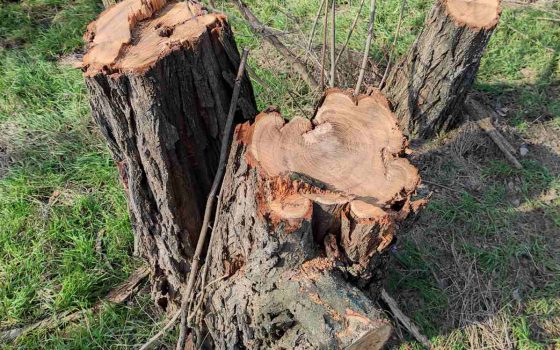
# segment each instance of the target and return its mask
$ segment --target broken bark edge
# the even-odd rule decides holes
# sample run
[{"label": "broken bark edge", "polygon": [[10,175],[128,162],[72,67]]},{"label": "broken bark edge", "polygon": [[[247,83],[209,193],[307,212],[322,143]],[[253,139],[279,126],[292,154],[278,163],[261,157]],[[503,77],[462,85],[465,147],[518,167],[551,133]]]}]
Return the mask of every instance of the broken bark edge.
[{"label": "broken bark edge", "polygon": [[462,27],[466,27],[472,30],[489,30],[495,28],[499,21],[501,15],[502,9],[501,4],[501,0],[487,0],[490,1],[495,1],[494,8],[489,10],[494,14],[492,18],[486,21],[486,23],[482,25],[471,22],[467,20],[462,20],[457,17],[453,12],[450,7],[450,3],[454,3],[467,2],[464,0],[436,0],[441,2],[447,16],[453,20],[457,26]]}]

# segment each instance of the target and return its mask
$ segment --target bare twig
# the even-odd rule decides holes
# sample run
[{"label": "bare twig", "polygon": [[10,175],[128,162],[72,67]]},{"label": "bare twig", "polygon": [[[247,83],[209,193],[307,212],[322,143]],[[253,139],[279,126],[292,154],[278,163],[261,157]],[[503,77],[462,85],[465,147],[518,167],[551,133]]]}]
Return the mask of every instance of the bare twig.
[{"label": "bare twig", "polygon": [[318,84],[308,70],[307,66],[292,52],[282,43],[274,33],[271,33],[267,27],[263,25],[247,6],[240,0],[233,0],[243,16],[249,24],[254,32],[259,35],[265,40],[275,47],[278,51],[283,56],[292,64],[295,69],[312,90],[316,90],[318,88]]},{"label": "bare twig", "polygon": [[196,313],[196,311],[200,306],[204,297],[204,293],[206,288],[206,282],[208,270],[211,254],[212,249],[216,235],[213,234],[214,229],[215,229],[218,222],[219,215],[218,214],[221,207],[221,191],[218,197],[218,201],[216,207],[216,214],[214,218],[210,240],[206,254],[205,258],[205,262],[201,274],[202,279],[200,288],[201,290],[199,298],[197,305],[189,317],[187,321],[190,322],[190,318]]},{"label": "bare twig", "polygon": [[18,328],[0,331],[0,343],[11,341],[35,329],[54,329],[64,324],[78,320],[89,312],[95,313],[99,311],[105,302],[119,304],[125,301],[138,291],[139,287],[142,282],[149,274],[149,268],[143,267],[132,273],[126,281],[110,291],[104,299],[98,302],[92,308],[71,312],[66,312],[51,318],[44,319],[30,325]]},{"label": "bare twig", "polygon": [[370,13],[368,29],[368,35],[366,41],[362,63],[360,69],[358,80],[354,91],[354,95],[358,95],[360,91],[361,85],[363,81],[364,76],[368,58],[373,36],[373,31],[375,18],[376,8],[376,0],[371,0],[370,5]]},{"label": "bare twig", "polygon": [[406,0],[402,0],[401,5],[398,22],[396,27],[395,36],[391,46],[387,63],[382,79],[379,85],[379,89],[381,89],[385,83],[390,67],[398,40],[402,23],[404,12],[404,10],[406,6]]},{"label": "bare twig", "polygon": [[331,32],[330,55],[331,56],[330,77],[330,87],[334,87],[335,83],[336,61],[335,57],[336,53],[335,51],[336,45],[336,37],[335,39],[336,31],[336,0],[332,0],[331,7],[331,25],[332,23]]},{"label": "bare twig", "polygon": [[476,200],[476,201],[481,203],[482,201],[481,199],[474,195],[464,190],[464,191],[459,190],[442,184],[434,182],[424,179],[422,179],[422,182],[427,184],[439,187],[454,192],[461,194],[462,194],[465,192],[467,193]]},{"label": "bare twig", "polygon": [[345,41],[335,60],[335,64],[338,63],[338,62],[345,50],[349,42],[354,31],[360,16],[365,0],[361,0],[358,11],[351,26]]},{"label": "bare twig", "polygon": [[103,5],[105,9],[106,9],[116,4],[115,0],[102,0]]},{"label": "bare twig", "polygon": [[381,291],[381,298],[387,305],[391,311],[393,315],[408,331],[418,341],[425,347],[428,349],[432,349],[432,345],[428,338],[422,334],[420,332],[417,326],[401,311],[396,302],[383,288]]},{"label": "bare twig", "polygon": [[311,51],[313,40],[320,15],[327,1],[328,0],[322,0],[320,4],[319,8],[316,14],[312,27],[307,47],[307,51]]},{"label": "bare twig", "polygon": [[153,344],[160,338],[171,328],[175,325],[180,316],[181,312],[179,309],[172,317],[168,323],[157,333],[152,337],[144,344],[138,349],[141,350],[146,350],[150,349]]},{"label": "bare twig", "polygon": [[233,126],[233,121],[239,96],[241,84],[249,51],[248,49],[244,49],[242,55],[235,82],[229,110],[223,135],[219,161],[217,171],[207,199],[202,226],[193,258],[192,260],[191,269],[182,301],[181,310],[181,319],[179,339],[177,343],[176,350],[183,350],[186,339],[187,331],[188,308],[200,262],[200,257],[205,243],[209,225],[216,197],[222,181],[225,171]]},{"label": "bare twig", "polygon": [[471,97],[468,97],[465,104],[468,112],[476,121],[480,128],[485,131],[503,153],[511,164],[518,169],[524,168],[514,155],[515,154],[515,150],[498,130],[493,126],[491,119],[491,112],[482,104]]},{"label": "bare twig", "polygon": [[321,90],[324,90],[325,86],[325,76],[326,72],[325,61],[326,53],[327,39],[328,17],[328,6],[326,6],[325,9],[323,24],[323,37],[321,53]]},{"label": "bare twig", "polygon": [[542,17],[537,17],[534,19],[540,20],[556,22],[560,22],[560,18],[556,18]]}]

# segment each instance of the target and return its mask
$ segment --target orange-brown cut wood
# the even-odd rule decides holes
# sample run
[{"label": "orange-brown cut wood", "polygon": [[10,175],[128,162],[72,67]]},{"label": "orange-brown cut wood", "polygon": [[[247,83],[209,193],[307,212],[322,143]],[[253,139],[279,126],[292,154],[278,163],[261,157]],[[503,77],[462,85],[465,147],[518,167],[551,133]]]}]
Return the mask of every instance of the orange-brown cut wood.
[{"label": "orange-brown cut wood", "polygon": [[140,72],[151,66],[159,59],[178,47],[188,45],[196,45],[196,42],[207,29],[220,25],[225,18],[222,14],[209,14],[199,3],[187,2],[169,2],[165,0],[131,0],[118,3],[103,12],[97,21],[91,23],[84,37],[88,45],[88,51],[83,58],[83,66],[86,70],[87,74],[92,75],[104,69],[116,72]]},{"label": "orange-brown cut wood", "polygon": [[[199,3],[158,0],[124,0],[103,11],[95,22],[90,24],[84,37],[88,47],[82,64],[93,117],[105,138],[116,162],[126,191],[131,220],[135,235],[135,252],[146,259],[151,271],[152,293],[159,307],[172,314],[180,303],[202,219],[205,201],[215,173],[235,76],[241,59],[225,15],[208,13]],[[235,117],[238,121],[252,119],[256,112],[255,102],[249,78],[245,75],[241,82],[241,90]]]},{"label": "orange-brown cut wood", "polygon": [[381,207],[385,207],[408,196],[417,187],[419,180],[418,172],[407,159],[400,157],[406,146],[406,142],[384,97],[376,92],[370,96],[361,96],[355,99],[348,93],[336,90],[332,90],[327,93],[323,102],[312,120],[301,117],[296,117],[287,123],[278,112],[261,113],[254,124],[250,148],[251,155],[270,177],[295,173],[318,181],[331,191],[340,193],[350,199],[359,199]]}]

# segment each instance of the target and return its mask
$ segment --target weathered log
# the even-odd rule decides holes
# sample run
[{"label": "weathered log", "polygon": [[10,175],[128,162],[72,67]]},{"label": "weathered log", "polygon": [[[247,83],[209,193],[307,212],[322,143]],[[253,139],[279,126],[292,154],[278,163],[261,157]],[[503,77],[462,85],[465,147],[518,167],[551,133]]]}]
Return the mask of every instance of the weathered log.
[{"label": "weathered log", "polygon": [[427,19],[423,29],[405,57],[391,71],[383,90],[392,103],[400,125],[405,134],[409,136],[429,137],[456,125],[460,120],[462,106],[467,94],[473,83],[480,64],[481,57],[497,24],[501,10],[499,0],[437,0]]},{"label": "weathered log", "polygon": [[372,299],[379,295],[388,250],[393,240],[398,223],[421,204],[410,199],[420,180],[416,169],[403,156],[406,142],[385,99],[379,94],[354,98],[350,92],[329,90],[312,121],[298,116],[287,123],[277,111],[271,109],[261,113],[253,124],[247,123],[237,126],[217,210],[218,217],[213,232],[208,273],[202,308],[191,326],[209,348],[226,349],[246,348],[253,349],[312,349],[323,348],[380,349],[390,335],[391,326],[382,312],[374,306]]},{"label": "weathered log", "polygon": [[[151,271],[152,289],[156,302],[171,313],[180,305],[182,287],[185,282],[201,223],[201,216],[218,162],[221,140],[235,77],[240,58],[229,25],[222,14],[210,14],[199,4],[161,0],[125,0],[104,11],[95,22],[90,24],[84,37],[89,47],[83,59],[83,70],[89,94],[93,117],[108,143],[127,193],[130,214],[135,236],[135,250],[148,261]],[[251,118],[257,113],[250,80],[244,76],[236,117],[237,122]]]}]

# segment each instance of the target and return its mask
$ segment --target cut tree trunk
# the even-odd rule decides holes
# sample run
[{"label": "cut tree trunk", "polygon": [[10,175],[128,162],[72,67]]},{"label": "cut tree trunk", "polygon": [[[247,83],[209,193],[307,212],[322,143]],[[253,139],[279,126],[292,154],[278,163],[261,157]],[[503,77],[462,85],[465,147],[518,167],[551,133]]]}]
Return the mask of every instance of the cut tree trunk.
[{"label": "cut tree trunk", "polygon": [[383,90],[392,103],[401,128],[407,136],[430,137],[455,125],[459,122],[462,107],[467,93],[474,82],[483,52],[498,22],[500,11],[499,0],[437,0],[427,19],[424,27],[404,59],[393,68]]},{"label": "cut tree trunk", "polygon": [[[209,14],[198,4],[160,0],[125,0],[104,11],[95,22],[90,24],[84,37],[89,48],[83,60],[83,69],[93,116],[107,142],[118,167],[126,191],[135,238],[135,251],[147,260],[151,269],[152,289],[156,302],[171,313],[180,305],[182,286],[185,282],[199,231],[205,201],[217,167],[221,141],[236,73],[240,58],[230,28],[222,14]],[[242,84],[236,120],[240,121],[252,118],[257,113],[250,80],[245,75]]]},{"label": "cut tree trunk", "polygon": [[406,142],[385,99],[377,92],[370,96],[352,97],[351,93],[333,89],[328,92],[312,121],[298,116],[287,123],[277,110],[270,109],[260,114],[253,124],[245,123],[237,126],[220,196],[209,254],[207,284],[200,286],[195,305],[204,305],[190,309],[194,320],[191,324],[199,338],[198,343],[215,349],[312,349],[322,348],[380,349],[390,336],[391,327],[387,319],[372,301],[379,295],[389,249],[394,240],[397,227],[410,213],[417,210],[425,201],[412,201],[411,197],[420,181],[416,168],[403,158]]}]

